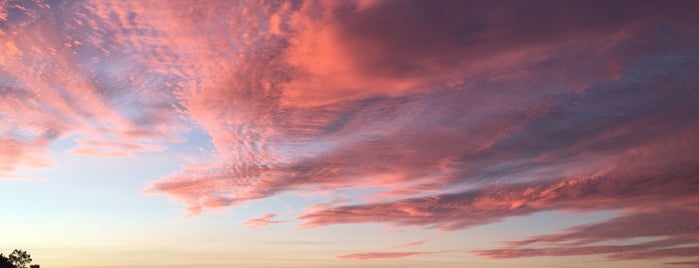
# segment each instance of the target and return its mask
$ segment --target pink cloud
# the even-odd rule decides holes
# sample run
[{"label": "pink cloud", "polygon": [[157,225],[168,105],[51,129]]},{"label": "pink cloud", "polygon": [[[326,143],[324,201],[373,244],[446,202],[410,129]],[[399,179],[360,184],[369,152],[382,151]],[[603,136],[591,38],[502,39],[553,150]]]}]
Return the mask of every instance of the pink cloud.
[{"label": "pink cloud", "polygon": [[[690,93],[694,80],[672,84],[671,90],[634,94],[634,88],[658,88],[669,82],[661,71],[645,76],[660,64],[686,74],[674,76],[691,77],[692,68],[680,68],[683,59],[662,56],[666,48],[650,45],[630,54],[623,48],[639,40],[653,44],[665,42],[644,30],[658,21],[673,17],[668,29],[678,29],[687,14],[673,6],[657,14],[652,6],[638,5],[630,15],[614,5],[604,9],[591,5],[556,7],[603,14],[602,19],[585,26],[558,13],[541,13],[544,18],[565,23],[528,24],[512,19],[527,17],[528,7],[517,5],[498,7],[483,4],[475,7],[437,3],[427,7],[417,3],[376,3],[371,5],[347,3],[305,3],[268,6],[245,3],[263,11],[262,17],[231,18],[230,24],[253,23],[264,27],[240,29],[248,39],[239,41],[244,45],[257,40],[256,46],[245,47],[225,65],[200,61],[213,55],[189,55],[195,63],[222,70],[218,76],[202,71],[209,81],[191,84],[191,89],[178,91],[182,109],[213,138],[215,160],[194,170],[190,166],[150,184],[145,193],[168,195],[198,211],[207,209],[199,201],[210,197],[233,205],[286,192],[303,192],[307,189],[391,188],[372,197],[376,202],[416,196],[437,195],[457,185],[467,188],[467,184],[488,185],[492,181],[515,182],[601,175],[618,168],[634,169],[656,160],[646,154],[659,151],[670,159],[673,153],[686,153],[675,141],[695,146],[695,125],[682,123],[692,108],[691,98],[682,100],[675,97]],[[493,13],[487,18],[463,16],[464,12],[475,8]],[[178,30],[186,32],[209,25],[204,21],[194,21]],[[217,36],[205,36],[199,46],[221,44]],[[674,36],[689,48],[692,43],[680,29]],[[216,14],[217,6],[201,6],[204,11]],[[193,45],[171,33],[184,48]],[[556,42],[541,41],[548,36],[557,36]],[[429,42],[414,34],[424,31]],[[671,122],[666,128],[647,129]],[[434,26],[446,32],[426,31]],[[378,30],[366,25],[381,25]]]},{"label": "pink cloud", "polygon": [[646,250],[626,252],[622,252],[610,255],[609,257],[613,259],[627,260],[640,259],[650,259],[670,257],[694,257],[699,255],[699,247],[695,246],[688,246],[686,247],[681,247],[663,248]]},{"label": "pink cloud", "polygon": [[556,248],[537,248],[515,249],[504,249],[492,250],[474,251],[475,255],[485,256],[491,258],[516,258],[542,256],[568,256],[585,255],[606,254],[630,251],[634,251],[644,249],[644,247],[635,246],[586,246],[578,247]]},{"label": "pink cloud", "polygon": [[[507,185],[480,190],[422,198],[407,199],[384,203],[324,208],[301,215],[299,219],[307,221],[302,225],[309,227],[348,223],[383,223],[400,226],[415,226],[453,230],[500,221],[507,217],[528,215],[534,212],[552,210],[585,211],[605,209],[619,209],[622,215],[604,222],[574,227],[555,234],[526,238],[522,240],[509,242],[506,248],[473,251],[477,255],[493,258],[514,258],[540,256],[604,255],[611,259],[623,260],[645,258],[651,259],[690,256],[696,252],[693,245],[699,242],[699,230],[696,225],[698,213],[692,206],[697,200],[694,190],[697,170],[690,165],[667,172],[655,177],[645,175],[641,177],[598,177],[519,185]],[[643,239],[651,241],[630,243],[624,241],[632,239]]]},{"label": "pink cloud", "polygon": [[418,246],[423,244],[427,242],[427,240],[419,240],[421,241],[417,241],[407,242],[405,243],[392,246],[389,248],[397,249],[402,248],[406,248]]},{"label": "pink cloud", "polygon": [[[590,35],[603,36],[615,34],[613,29],[621,29],[639,19],[619,12],[618,7],[608,6],[606,10],[596,10],[595,6],[584,4],[557,7],[559,12],[538,12],[516,3],[495,6],[487,3],[454,3],[437,1],[429,4],[413,2],[396,3],[386,2],[368,5],[355,2],[325,3],[317,5],[306,1],[299,13],[291,16],[287,26],[299,33],[290,38],[292,42],[288,52],[289,64],[302,70],[284,89],[284,103],[292,105],[309,105],[332,104],[342,100],[367,98],[378,96],[397,96],[434,90],[434,83],[455,83],[477,76],[484,75],[483,67],[501,70],[502,64],[516,66],[528,61],[533,57],[546,57],[546,51],[558,47],[553,40],[542,42],[547,35],[556,34],[559,38],[587,42]],[[530,21],[527,16],[541,16],[561,24],[522,23]],[[583,26],[582,21],[589,21],[580,14],[588,12],[597,13],[603,19]],[[652,7],[637,5],[635,9],[637,15],[652,14]],[[562,14],[581,17],[574,19],[565,18]],[[316,16],[302,16],[306,12]]]},{"label": "pink cloud", "polygon": [[699,266],[699,260],[695,261],[691,261],[677,262],[670,262],[664,264],[679,265],[694,265]]},{"label": "pink cloud", "polygon": [[32,137],[28,140],[6,139],[0,138],[0,179],[26,180],[35,181],[39,181],[42,179],[18,175],[14,172],[22,170],[32,170],[49,167],[52,165],[46,149],[47,137]]},{"label": "pink cloud", "polygon": [[[43,137],[43,143],[30,148],[37,153],[30,155],[15,155],[17,159],[12,169],[27,170],[25,162],[37,162],[35,158],[44,157],[41,161],[49,165],[52,161],[42,153],[52,141],[63,138],[77,138],[79,142],[73,152],[94,155],[127,155],[138,152],[159,151],[165,143],[178,141],[183,128],[176,110],[177,101],[169,96],[174,88],[164,85],[156,85],[158,78],[137,63],[140,53],[121,41],[122,34],[111,34],[111,38],[105,38],[108,32],[119,33],[111,20],[103,21],[95,14],[89,12],[91,3],[78,3],[68,8],[59,8],[60,3],[46,3],[36,1],[4,5],[2,13],[12,15],[12,21],[4,25],[0,37],[0,41],[10,52],[0,56],[2,97],[0,101],[0,139],[23,141]],[[46,34],[60,32],[65,35]],[[114,57],[116,53],[128,54]]]},{"label": "pink cloud", "polygon": [[267,213],[260,216],[260,217],[247,220],[243,223],[249,227],[247,228],[256,229],[279,223],[282,223],[286,221],[282,221],[274,220],[272,219],[278,216],[278,214],[274,213]]},{"label": "pink cloud", "polygon": [[[508,243],[509,247],[499,249],[474,251],[475,254],[492,258],[514,258],[536,256],[560,256],[604,254],[609,258],[618,260],[693,256],[697,250],[693,245],[699,242],[699,229],[696,225],[699,215],[696,210],[672,208],[662,205],[655,207],[651,205],[601,223],[573,227],[556,234],[534,237]],[[635,238],[652,239],[651,241],[619,245],[622,241]],[[618,244],[606,246],[594,246],[593,244],[600,242]],[[544,244],[548,248],[541,248]]]},{"label": "pink cloud", "polygon": [[354,259],[361,260],[382,259],[395,259],[407,257],[411,256],[420,255],[438,254],[444,252],[422,251],[416,252],[366,252],[337,256],[337,258],[342,259]]},{"label": "pink cloud", "polygon": [[71,151],[77,154],[82,154],[94,156],[124,156],[130,153],[143,152],[164,151],[165,147],[151,144],[136,144],[128,142],[123,142],[103,140],[90,140],[76,139],[77,144],[78,147]]},{"label": "pink cloud", "polygon": [[695,202],[694,183],[697,172],[692,166],[677,167],[673,172],[663,172],[655,175],[615,174],[592,177],[573,178],[560,180],[486,187],[482,189],[381,203],[347,206],[331,207],[301,215],[297,218],[305,221],[304,226],[311,227],[333,224],[374,222],[406,226],[415,226],[434,227],[445,230],[453,230],[500,221],[507,217],[528,215],[535,212],[551,210],[564,210],[585,211],[611,209],[640,208],[646,206],[655,206],[659,202],[668,203],[672,208]]},{"label": "pink cloud", "polygon": [[605,254],[609,259],[621,260],[651,259],[673,257],[695,257],[699,251],[699,247],[683,247],[661,248],[655,248],[642,244],[635,245],[594,246],[544,248],[519,248],[473,251],[477,255],[498,259],[503,258],[514,258],[544,256],[565,256],[588,255]]},{"label": "pink cloud", "polygon": [[533,237],[518,241],[507,243],[512,246],[519,246],[540,243],[590,244],[614,239],[619,240],[641,237],[671,237],[675,239],[672,243],[678,243],[683,239],[690,241],[694,239],[699,239],[699,227],[694,223],[699,222],[699,211],[691,208],[681,208],[659,204],[639,208],[605,222],[573,227],[556,234]]}]

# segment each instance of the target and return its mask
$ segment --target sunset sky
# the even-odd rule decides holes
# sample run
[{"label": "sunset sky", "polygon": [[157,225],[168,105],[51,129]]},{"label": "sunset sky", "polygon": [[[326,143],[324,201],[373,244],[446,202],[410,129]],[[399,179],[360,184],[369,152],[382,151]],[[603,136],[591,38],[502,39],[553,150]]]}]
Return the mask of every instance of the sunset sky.
[{"label": "sunset sky", "polygon": [[0,0],[0,253],[9,254],[14,248],[26,250],[42,268],[83,268],[366,267],[373,268],[472,267],[501,268],[568,267],[699,268],[699,1],[559,1],[326,0],[268,1]]}]

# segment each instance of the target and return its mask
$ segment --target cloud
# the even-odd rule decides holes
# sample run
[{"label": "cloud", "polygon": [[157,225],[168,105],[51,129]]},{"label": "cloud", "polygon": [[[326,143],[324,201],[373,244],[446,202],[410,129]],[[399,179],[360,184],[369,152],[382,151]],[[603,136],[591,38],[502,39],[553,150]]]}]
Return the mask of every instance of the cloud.
[{"label": "cloud", "polygon": [[245,221],[244,224],[248,226],[248,228],[252,229],[256,229],[268,226],[274,224],[286,222],[287,221],[280,221],[274,220],[272,219],[278,216],[278,214],[274,213],[267,213],[257,218],[250,219]]},{"label": "cloud", "polygon": [[44,147],[47,141],[45,137],[34,137],[25,140],[11,139],[0,139],[0,179],[5,179],[36,180],[27,177],[14,174],[15,171],[20,170],[29,170],[48,167],[52,165],[48,159],[47,152]]},{"label": "cloud", "polygon": [[401,258],[418,255],[437,254],[444,252],[423,251],[418,252],[367,252],[337,256],[337,258],[342,259],[370,260],[373,259],[396,259]]},{"label": "cloud", "polygon": [[444,230],[453,230],[500,221],[506,217],[529,215],[536,212],[554,210],[587,211],[616,209],[639,208],[665,203],[670,207],[680,207],[698,201],[695,195],[697,170],[691,163],[684,167],[678,167],[674,170],[653,175],[611,175],[565,179],[561,180],[494,186],[456,193],[378,203],[325,208],[321,210],[309,212],[298,217],[306,228],[334,224],[357,223],[385,223],[403,226],[420,226],[438,228]]},{"label": "cloud", "polygon": [[588,255],[605,254],[609,259],[618,260],[627,260],[650,259],[673,257],[695,257],[699,251],[699,247],[679,247],[657,248],[643,244],[636,244],[632,245],[593,246],[553,248],[525,248],[505,249],[474,251],[475,254],[492,258],[514,258],[544,256],[565,256]]},{"label": "cloud", "polygon": [[180,141],[179,135],[185,130],[177,112],[178,101],[171,96],[176,87],[167,86],[165,75],[153,73],[149,67],[139,63],[140,57],[150,57],[128,43],[126,39],[142,41],[143,35],[124,37],[131,27],[153,28],[148,25],[119,24],[110,20],[102,20],[90,2],[72,3],[45,2],[41,1],[23,2],[2,2],[2,17],[7,19],[0,32],[0,42],[10,51],[0,56],[0,119],[0,139],[22,143],[26,149],[35,153],[15,155],[16,159],[2,169],[14,172],[28,170],[26,164],[42,162],[41,166],[50,166],[51,162],[47,147],[52,142],[61,138],[76,139],[77,144],[73,152],[94,155],[128,155],[132,153],[163,150],[163,144]]},{"label": "cloud", "polygon": [[[605,254],[608,258],[617,260],[693,256],[696,252],[695,244],[699,242],[698,215],[693,206],[696,202],[696,178],[699,172],[691,163],[687,166],[654,176],[612,176],[571,179],[559,181],[497,186],[490,188],[423,198],[405,199],[391,202],[326,208],[301,215],[298,219],[306,221],[302,226],[315,227],[336,224],[359,223],[381,223],[402,226],[417,226],[447,230],[454,230],[497,222],[509,217],[529,215],[536,212],[555,210],[577,211],[618,210],[622,215],[601,223],[573,227],[556,234],[528,238],[508,243],[508,247],[498,249],[473,251],[477,255],[493,258],[513,258],[537,256],[564,256]],[[633,239],[651,240],[648,242],[633,242]]]},{"label": "cloud", "polygon": [[[306,2],[256,6],[263,15],[231,19],[238,25],[252,23],[261,27],[240,29],[247,38],[240,44],[256,43],[240,51],[216,74],[200,74],[213,78],[181,92],[182,109],[213,138],[215,160],[196,168],[186,167],[149,185],[143,193],[167,195],[197,211],[207,209],[202,200],[225,200],[228,205],[306,189],[391,188],[372,197],[376,201],[437,194],[473,186],[598,175],[616,169],[640,169],[645,163],[682,161],[696,144],[696,125],[687,119],[697,112],[694,95],[697,52],[691,48],[698,41],[690,37],[683,26],[689,14],[678,6],[632,5],[633,13],[620,6],[596,2],[564,6],[550,3],[550,10],[535,10],[517,3],[507,5],[435,3],[431,5],[407,1],[370,4]],[[201,44],[220,44],[216,36],[205,36]],[[581,19],[586,14],[601,14],[601,20]],[[205,20],[188,25],[193,28],[209,26]],[[215,7],[202,6],[202,12],[216,14]],[[489,16],[479,16],[475,10],[488,11]],[[533,11],[540,21],[528,21]],[[675,41],[672,48],[665,45],[668,39]],[[377,30],[366,25],[381,25]]]},{"label": "cloud", "polygon": [[678,208],[670,206],[658,205],[643,208],[601,223],[573,227],[558,234],[535,237],[508,243],[513,246],[521,246],[536,243],[556,243],[579,244],[587,244],[611,240],[620,240],[641,237],[670,237],[674,239],[676,243],[685,238],[688,242],[694,239],[699,239],[699,226],[695,223],[699,222],[699,211],[691,208]]},{"label": "cloud", "polygon": [[695,265],[699,266],[699,261],[688,261],[684,262],[671,262],[665,263],[663,264],[680,265]]},{"label": "cloud", "polygon": [[[303,70],[302,74],[284,90],[288,102],[308,104],[333,103],[341,99],[377,96],[397,96],[415,92],[434,91],[434,83],[452,82],[483,74],[480,69],[484,67],[498,69],[504,64],[518,65],[527,61],[527,57],[545,56],[537,53],[537,49],[555,47],[556,40],[575,40],[588,43],[591,36],[606,36],[642,20],[664,20],[678,15],[688,19],[689,14],[676,7],[659,7],[652,4],[618,5],[597,1],[567,5],[545,0],[534,5],[510,2],[503,6],[490,3],[455,3],[447,1],[432,1],[428,3],[417,1],[385,1],[368,5],[352,2],[328,3],[311,6],[315,16],[294,16],[288,26],[300,33],[290,39],[289,62]],[[590,20],[587,14],[594,14],[596,19]],[[588,74],[579,74],[581,79]]]},{"label": "cloud", "polygon": [[427,242],[427,240],[419,240],[421,241],[417,241],[407,242],[405,243],[392,246],[389,248],[397,249],[402,248],[406,248],[418,246],[423,244]]},{"label": "cloud", "polygon": [[[562,256],[600,254],[605,254],[608,258],[617,260],[692,256],[696,254],[697,248],[692,246],[699,242],[699,212],[688,204],[695,202],[690,200],[687,205],[676,204],[671,205],[659,204],[649,204],[648,206],[635,208],[618,217],[599,223],[573,227],[556,234],[533,237],[518,241],[509,242],[510,247],[498,249],[473,251],[475,254],[492,258],[512,258],[536,256]],[[643,239],[652,241],[636,243],[627,243],[633,239]],[[612,244],[617,245],[592,246],[599,243]],[[550,247],[540,248],[545,245]]]},{"label": "cloud", "polygon": [[699,255],[699,247],[693,246],[695,247],[677,247],[656,249],[628,252],[624,252],[611,255],[610,254],[610,258],[617,259],[651,259],[669,257],[693,257]]}]

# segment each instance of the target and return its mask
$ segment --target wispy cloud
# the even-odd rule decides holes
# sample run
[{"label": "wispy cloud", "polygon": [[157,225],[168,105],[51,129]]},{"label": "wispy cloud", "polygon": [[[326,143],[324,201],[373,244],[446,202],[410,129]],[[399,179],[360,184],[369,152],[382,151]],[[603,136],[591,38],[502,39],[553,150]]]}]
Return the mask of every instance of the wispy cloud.
[{"label": "wispy cloud", "polygon": [[[613,259],[629,259],[691,256],[696,249],[693,245],[699,242],[699,230],[696,226],[698,212],[691,207],[697,202],[695,177],[699,174],[695,167],[690,166],[685,169],[679,168],[672,172],[662,173],[657,176],[607,177],[594,177],[533,184],[508,185],[480,190],[422,198],[407,199],[383,203],[328,208],[318,211],[310,212],[299,217],[307,227],[336,224],[377,222],[401,226],[418,226],[448,230],[454,230],[501,221],[508,217],[529,215],[535,212],[552,210],[589,211],[608,209],[618,209],[622,215],[602,223],[574,227],[557,234],[534,237],[508,243],[508,247],[499,249],[473,251],[478,255],[494,258],[511,258],[537,256],[563,256],[604,254]],[[650,239],[655,241],[629,244],[630,239]],[[599,247],[599,243],[612,244]]]},{"label": "wispy cloud", "polygon": [[286,222],[287,221],[274,220],[272,220],[278,216],[278,214],[274,213],[267,213],[257,218],[250,219],[245,221],[244,224],[248,226],[248,228],[255,229],[256,229],[268,226],[274,224]]},{"label": "wispy cloud", "polygon": [[404,199],[390,202],[326,208],[318,211],[312,211],[299,216],[305,226],[312,227],[332,224],[378,222],[406,226],[411,225],[415,226],[434,227],[444,230],[453,230],[500,221],[507,217],[527,215],[540,211],[555,210],[589,211],[594,210],[641,208],[665,203],[670,207],[679,208],[697,201],[695,193],[697,171],[695,167],[691,166],[684,169],[678,168],[673,172],[661,173],[653,176],[621,175],[609,175],[594,177],[573,178],[562,180],[493,186],[481,189],[421,198]]},{"label": "wispy cloud", "polygon": [[416,252],[366,252],[337,256],[337,258],[344,259],[371,260],[369,259],[395,259],[408,257],[418,255],[423,255],[445,253],[443,252],[421,251]]},{"label": "wispy cloud", "polygon": [[[100,16],[89,2],[66,3],[37,1],[11,2],[6,1],[1,4],[3,17],[7,19],[0,31],[0,43],[6,47],[8,52],[0,56],[0,119],[0,138],[5,143],[22,144],[22,150],[30,150],[30,154],[20,154],[11,146],[2,146],[1,157],[13,157],[15,161],[3,161],[3,170],[8,172],[29,167],[48,166],[51,162],[46,149],[51,142],[61,138],[77,137],[81,140],[74,149],[75,152],[93,155],[128,155],[135,152],[162,150],[162,144],[177,141],[182,128],[179,122],[177,110],[178,102],[171,96],[174,88],[161,84],[165,77],[154,73],[149,67],[138,63],[138,57],[147,57],[119,38],[127,30],[110,20],[101,20]],[[140,36],[132,36],[128,39],[140,40]],[[125,27],[135,26],[128,23]]]},{"label": "wispy cloud", "polygon": [[699,260],[695,261],[691,261],[679,262],[670,262],[664,264],[679,265],[694,265],[699,266]]},{"label": "wispy cloud", "polygon": [[415,241],[407,242],[405,243],[392,246],[390,248],[396,249],[403,248],[408,248],[418,246],[423,244],[427,242],[427,240],[418,240],[420,241]]}]

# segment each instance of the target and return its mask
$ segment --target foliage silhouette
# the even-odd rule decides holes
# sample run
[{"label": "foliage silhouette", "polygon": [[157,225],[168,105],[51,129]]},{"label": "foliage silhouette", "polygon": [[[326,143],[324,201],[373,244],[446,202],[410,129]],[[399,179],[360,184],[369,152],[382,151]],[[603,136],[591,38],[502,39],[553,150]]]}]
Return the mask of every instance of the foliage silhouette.
[{"label": "foliage silhouette", "polygon": [[[19,249],[15,249],[11,254],[7,256],[7,257],[0,253],[0,268],[26,268],[32,261],[31,255],[24,251]],[[37,265],[33,267],[38,267]]]},{"label": "foliage silhouette", "polygon": [[14,268],[27,268],[28,264],[32,263],[31,255],[29,254],[25,251],[17,249],[16,249],[9,255],[9,259],[11,263],[16,267]]},{"label": "foliage silhouette", "polygon": [[14,266],[7,257],[5,257],[1,252],[0,255],[0,268],[15,268]]}]

